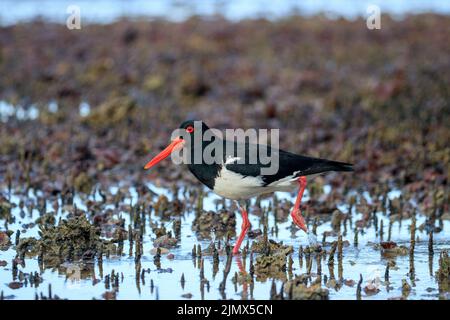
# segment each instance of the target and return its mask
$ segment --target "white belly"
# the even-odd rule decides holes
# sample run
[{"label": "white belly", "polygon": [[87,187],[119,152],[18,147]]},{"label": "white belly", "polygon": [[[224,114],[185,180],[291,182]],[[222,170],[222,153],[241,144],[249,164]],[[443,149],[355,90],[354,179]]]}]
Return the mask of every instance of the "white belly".
[{"label": "white belly", "polygon": [[218,176],[215,180],[215,183],[213,191],[217,194],[223,197],[234,200],[248,199],[263,194],[278,191],[293,191],[297,185],[295,179],[290,181],[281,181],[278,184],[275,182],[265,186],[261,178],[249,176],[243,176],[227,169],[224,165]]},{"label": "white belly", "polygon": [[[248,199],[260,195],[277,191],[290,192],[294,191],[299,185],[297,181],[298,177],[289,176],[277,181],[275,181],[266,186],[265,187],[262,179],[258,177],[244,176],[226,169],[226,166],[223,166],[218,176],[215,180],[215,183],[213,191],[217,194],[223,197],[234,200]],[[308,182],[320,174],[307,176]]]}]

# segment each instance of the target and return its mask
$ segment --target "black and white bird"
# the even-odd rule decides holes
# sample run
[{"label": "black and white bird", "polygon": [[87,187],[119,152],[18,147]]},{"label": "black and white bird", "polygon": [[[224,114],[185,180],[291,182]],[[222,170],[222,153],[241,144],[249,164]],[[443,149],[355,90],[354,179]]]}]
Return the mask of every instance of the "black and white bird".
[{"label": "black and white bird", "polygon": [[[240,246],[247,232],[251,227],[248,217],[245,200],[260,195],[280,191],[292,192],[299,186],[298,194],[291,215],[294,223],[302,230],[308,233],[308,229],[300,210],[300,204],[308,179],[329,171],[353,171],[353,164],[304,156],[295,154],[268,146],[249,143],[242,143],[223,139],[217,135],[211,134],[207,140],[203,138],[209,127],[202,121],[187,120],[180,125],[181,134],[173,139],[171,144],[145,165],[144,169],[148,169],[155,165],[176,150],[181,150],[184,146],[188,156],[187,166],[197,179],[218,195],[228,199],[236,200],[242,214],[243,221],[240,234],[233,249],[233,254],[238,254]],[[218,161],[206,161],[203,156],[206,149],[212,147],[211,143],[222,144],[222,154],[212,154]],[[278,168],[275,173],[264,174],[264,168],[268,169],[273,161],[278,162]],[[264,162],[259,155],[262,147],[265,153],[270,156],[271,163]],[[201,137],[201,142],[195,143],[196,137]]]}]

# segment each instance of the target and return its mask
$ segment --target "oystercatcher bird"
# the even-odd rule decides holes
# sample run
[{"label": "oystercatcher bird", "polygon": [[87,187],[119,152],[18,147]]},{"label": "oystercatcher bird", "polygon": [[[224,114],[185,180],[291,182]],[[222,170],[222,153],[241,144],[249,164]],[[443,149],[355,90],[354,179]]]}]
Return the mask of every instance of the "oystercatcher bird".
[{"label": "oystercatcher bird", "polygon": [[[291,215],[293,221],[301,230],[310,235],[304,219],[300,210],[300,204],[307,184],[307,180],[320,174],[331,171],[353,171],[353,166],[349,163],[335,161],[299,155],[264,145],[225,140],[212,132],[207,140],[203,138],[210,128],[202,121],[188,120],[181,124],[179,133],[166,148],[145,165],[144,170],[152,167],[175,151],[184,148],[187,152],[187,166],[197,179],[220,196],[237,201],[243,220],[240,234],[233,249],[233,254],[238,254],[240,246],[247,232],[251,226],[247,215],[246,200],[255,196],[278,191],[293,191],[298,185],[299,191]],[[268,168],[269,164],[262,161],[258,156],[260,148],[264,148],[266,154],[270,155],[270,160],[278,163],[278,170],[271,174],[263,174],[263,168]],[[206,161],[203,156],[206,148],[210,148],[212,143],[223,146],[221,154],[212,154],[217,161]],[[245,162],[240,155],[239,150],[245,150]],[[195,143],[195,137],[201,137],[200,143]],[[256,161],[251,161],[253,155]],[[190,145],[186,145],[188,140]]]}]

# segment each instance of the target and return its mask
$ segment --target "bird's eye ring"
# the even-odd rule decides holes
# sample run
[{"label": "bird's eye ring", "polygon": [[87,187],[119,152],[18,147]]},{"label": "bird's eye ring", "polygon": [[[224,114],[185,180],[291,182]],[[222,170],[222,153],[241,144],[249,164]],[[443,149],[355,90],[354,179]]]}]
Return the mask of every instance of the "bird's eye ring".
[{"label": "bird's eye ring", "polygon": [[186,132],[191,133],[194,131],[194,127],[193,126],[189,126],[186,128]]}]

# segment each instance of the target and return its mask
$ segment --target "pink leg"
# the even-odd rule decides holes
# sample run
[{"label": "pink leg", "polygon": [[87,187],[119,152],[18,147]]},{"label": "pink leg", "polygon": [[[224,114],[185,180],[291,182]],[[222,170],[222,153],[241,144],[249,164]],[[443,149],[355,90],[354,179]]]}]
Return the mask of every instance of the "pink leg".
[{"label": "pink leg", "polygon": [[300,185],[299,191],[296,200],[295,204],[293,210],[292,208],[291,216],[295,224],[301,229],[307,233],[308,231],[305,221],[301,213],[300,209],[300,205],[307,182],[306,177],[302,176],[303,177],[299,177],[298,181]]},{"label": "pink leg", "polygon": [[251,225],[248,219],[248,215],[246,210],[244,207],[240,207],[241,212],[243,219],[243,220],[241,228],[241,232],[235,245],[233,249],[233,253],[234,255],[239,254],[239,249],[243,240],[244,240],[245,236]]}]

